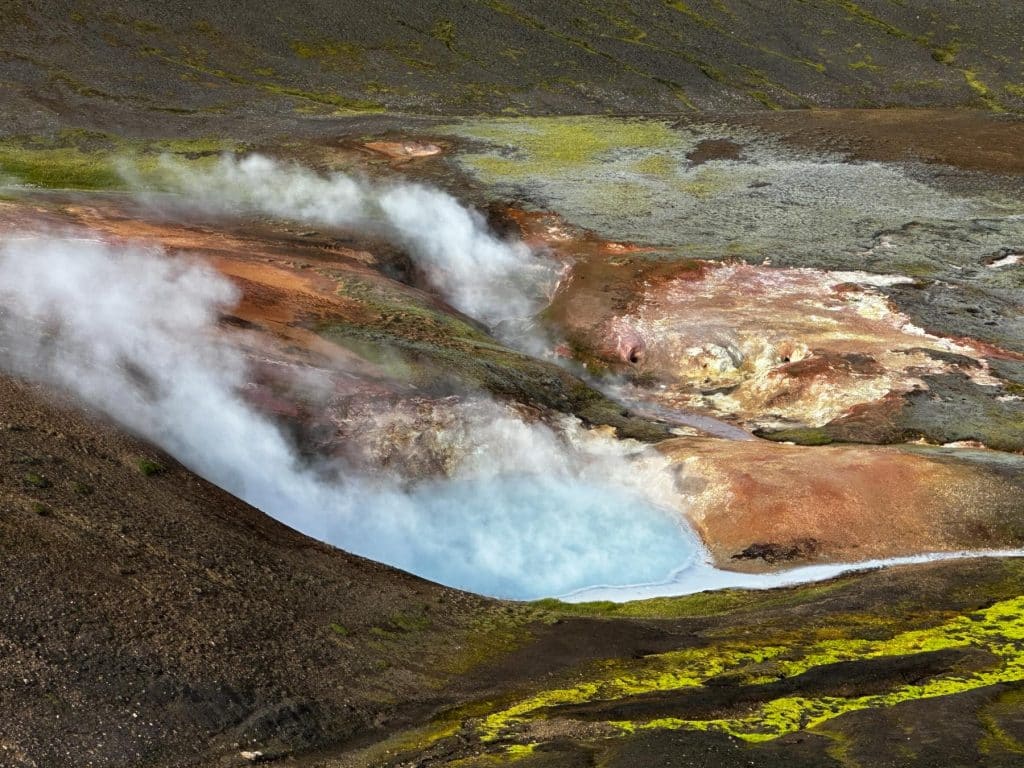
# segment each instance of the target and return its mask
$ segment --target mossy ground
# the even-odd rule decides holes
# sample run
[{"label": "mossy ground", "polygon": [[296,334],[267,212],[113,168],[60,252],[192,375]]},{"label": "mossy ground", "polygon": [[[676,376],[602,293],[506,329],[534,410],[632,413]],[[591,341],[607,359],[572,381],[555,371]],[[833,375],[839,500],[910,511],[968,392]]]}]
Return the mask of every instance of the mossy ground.
[{"label": "mossy ground", "polygon": [[[500,154],[471,155],[468,163],[490,182],[540,175],[556,175],[590,166],[622,151],[673,148],[681,146],[680,138],[664,121],[588,116],[576,117],[522,118],[465,121],[442,129],[461,136],[490,143],[501,148]],[[657,159],[643,158],[648,163],[664,164],[665,157]]]},{"label": "mossy ground", "polygon": [[[929,629],[904,632],[882,641],[858,639],[827,640],[803,648],[759,646],[764,655],[746,658],[719,653],[732,672],[757,666],[756,674],[747,683],[751,685],[763,685],[781,678],[795,677],[818,667],[885,657],[901,657],[952,649],[982,649],[996,658],[990,668],[967,672],[958,669],[949,674],[896,687],[884,693],[865,696],[786,696],[766,701],[752,713],[730,718],[703,719],[657,718],[640,723],[624,721],[614,724],[628,732],[652,728],[717,730],[751,742],[770,740],[799,730],[812,729],[842,715],[863,709],[891,707],[904,702],[958,694],[993,685],[1024,680],[1024,597],[1017,597],[981,610],[963,615]],[[659,689],[667,679],[662,676],[647,680],[639,686],[638,694]],[[697,686],[719,673],[719,666],[697,666],[702,672],[712,670]],[[686,660],[687,667],[695,666],[693,661]]]},{"label": "mossy ground", "polygon": [[[509,759],[538,757],[572,743],[592,755],[615,755],[620,745],[652,732],[719,734],[757,750],[798,732],[820,736],[832,758],[867,749],[856,726],[860,714],[901,712],[900,705],[934,700],[942,708],[959,706],[971,693],[1024,682],[1024,596],[1018,595],[1024,563],[973,563],[960,576],[951,567],[917,578],[910,569],[899,575],[856,576],[822,584],[763,593],[732,591],[616,605],[608,603],[572,605],[543,600],[531,605],[533,619],[565,623],[564,633],[572,634],[574,622],[606,621],[609,633],[624,622],[654,622],[675,638],[675,648],[595,659],[563,669],[548,682],[530,691],[510,694],[463,711],[458,729],[449,719],[413,747],[413,751],[446,754],[439,745],[458,731],[462,744],[476,744],[472,765],[501,764]],[[1018,751],[1017,738],[1001,726],[1017,699],[1007,693],[978,715],[986,734],[972,750]],[[946,592],[929,607],[909,593],[893,600],[893,591],[916,582]],[[888,593],[891,601],[876,603],[871,596]],[[886,582],[881,594],[864,583]],[[759,766],[758,751],[748,755]]]},{"label": "mossy ground", "polygon": [[199,166],[213,163],[221,153],[239,151],[243,146],[238,142],[218,138],[137,140],[125,139],[108,134],[78,131],[65,131],[50,137],[23,136],[0,139],[0,184],[20,184],[49,189],[110,190],[128,189],[129,185],[124,170],[128,169],[147,183],[160,187],[162,180],[160,157],[166,155]]}]

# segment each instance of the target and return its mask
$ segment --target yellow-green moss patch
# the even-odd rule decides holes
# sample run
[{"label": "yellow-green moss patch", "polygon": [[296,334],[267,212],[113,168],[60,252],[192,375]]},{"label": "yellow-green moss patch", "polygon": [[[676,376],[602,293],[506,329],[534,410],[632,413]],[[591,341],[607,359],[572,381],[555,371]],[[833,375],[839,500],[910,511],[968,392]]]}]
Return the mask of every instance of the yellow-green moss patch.
[{"label": "yellow-green moss patch", "polygon": [[995,97],[991,90],[979,77],[976,71],[965,69],[962,72],[969,87],[975,92],[986,107],[993,111],[999,112],[1006,111],[1002,105]]},{"label": "yellow-green moss patch", "polygon": [[83,131],[66,131],[54,137],[44,138],[25,136],[0,140],[0,182],[55,189],[121,189],[128,186],[121,169],[129,167],[145,181],[158,182],[160,175],[160,155],[170,154],[187,161],[201,164],[214,162],[216,156],[225,151],[236,151],[241,148],[235,143],[213,138],[151,140],[128,140]]},{"label": "yellow-green moss patch", "polygon": [[904,632],[882,642],[857,639],[822,642],[795,653],[792,659],[778,653],[766,670],[770,679],[795,676],[814,668],[843,661],[857,661],[888,656],[903,656],[943,650],[977,648],[986,650],[1001,661],[998,668],[967,673],[955,671],[916,683],[899,686],[885,693],[852,697],[825,696],[815,697],[787,696],[768,701],[749,714],[741,717],[706,720],[660,719],[644,722],[614,722],[623,732],[660,728],[720,731],[751,742],[770,740],[796,731],[815,727],[843,714],[864,709],[890,707],[903,702],[957,694],[1000,683],[1024,680],[1024,600],[1024,596],[999,602],[989,608],[957,617],[934,628]]},{"label": "yellow-green moss patch", "polygon": [[490,143],[502,149],[502,154],[469,155],[466,159],[471,166],[490,181],[544,174],[555,174],[576,170],[598,162],[610,153],[633,149],[659,149],[679,146],[680,138],[665,122],[654,120],[624,119],[595,116],[579,117],[504,118],[482,121],[471,121],[447,127],[451,133]]},{"label": "yellow-green moss patch", "polygon": [[[541,717],[561,706],[620,700],[633,696],[687,689],[699,690],[713,678],[726,674],[744,686],[765,686],[839,663],[914,656],[942,651],[984,651],[992,661],[980,667],[953,667],[908,683],[894,682],[890,690],[864,695],[787,695],[771,697],[736,716],[710,719],[659,718],[639,721],[609,721],[624,735],[650,729],[685,729],[720,732],[751,742],[768,741],[799,730],[812,729],[846,713],[962,693],[997,684],[1024,680],[1024,595],[1000,601],[987,608],[960,615],[937,614],[938,622],[930,626],[897,631],[900,622],[882,617],[862,617],[873,621],[848,623],[855,617],[834,617],[828,628],[809,624],[800,635],[784,635],[765,626],[762,643],[726,640],[701,647],[650,655],[638,660],[607,660],[589,665],[572,685],[541,691],[482,718],[477,728],[482,741],[498,740],[511,728]],[[549,611],[563,607],[549,600],[536,605]],[[600,613],[603,603],[574,608]],[[990,730],[993,739],[1001,742],[997,723]]]}]

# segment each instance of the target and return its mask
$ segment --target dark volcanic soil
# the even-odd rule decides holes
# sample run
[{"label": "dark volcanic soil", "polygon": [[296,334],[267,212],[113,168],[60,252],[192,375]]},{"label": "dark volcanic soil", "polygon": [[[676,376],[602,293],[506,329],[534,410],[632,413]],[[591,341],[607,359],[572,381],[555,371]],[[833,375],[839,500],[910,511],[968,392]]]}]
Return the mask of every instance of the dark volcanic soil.
[{"label": "dark volcanic soil", "polygon": [[0,764],[7,766],[208,764],[218,755],[257,745],[267,751],[341,742],[389,728],[430,701],[445,700],[444,687],[461,662],[454,648],[474,649],[466,631],[497,608],[481,599],[447,590],[305,538],[214,487],[153,449],[73,411],[52,405],[54,395],[2,377],[0,383],[0,572],[4,586],[0,648]]},{"label": "dark volcanic soil", "polygon": [[39,1],[7,4],[0,10],[0,76],[9,108],[0,115],[0,129],[10,132],[56,132],[69,125],[119,131],[266,132],[304,120],[311,123],[341,113],[389,110],[439,114],[520,113],[669,113],[815,107],[974,106],[995,110],[1024,110],[1024,76],[1019,51],[1021,9],[1015,2],[906,2],[817,0],[778,3],[720,0],[563,3],[433,0],[412,4],[391,0],[371,4],[314,0],[263,7],[253,3],[177,2],[124,4],[111,0]]}]

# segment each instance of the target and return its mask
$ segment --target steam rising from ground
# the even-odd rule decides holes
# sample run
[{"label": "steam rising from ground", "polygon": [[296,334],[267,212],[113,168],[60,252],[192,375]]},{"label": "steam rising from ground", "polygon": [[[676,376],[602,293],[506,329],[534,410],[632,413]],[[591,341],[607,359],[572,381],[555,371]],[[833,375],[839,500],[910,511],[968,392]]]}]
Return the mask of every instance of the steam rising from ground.
[{"label": "steam rising from ground", "polygon": [[[216,329],[217,316],[238,298],[226,279],[199,263],[169,258],[158,249],[113,246],[97,240],[67,236],[29,235],[0,242],[0,370],[57,385],[164,449],[208,479],[306,534],[443,583],[498,596],[521,598],[568,594],[569,599],[626,599],[693,592],[715,587],[770,587],[831,577],[858,566],[830,564],[765,575],[727,573],[706,564],[700,544],[670,504],[678,499],[664,459],[637,446],[591,435],[577,426],[561,431],[525,423],[509,410],[493,404],[493,416],[473,428],[471,451],[451,478],[420,483],[402,490],[396,480],[349,476],[340,482],[303,464],[281,432],[238,394],[246,382],[246,360]],[[865,563],[863,568],[967,555],[956,553]],[[1020,556],[1020,551],[987,554]]]},{"label": "steam rising from ground", "polygon": [[351,476],[338,483],[302,464],[279,430],[238,395],[246,380],[246,360],[216,329],[217,316],[238,298],[230,283],[202,264],[167,257],[158,249],[114,246],[84,238],[32,235],[0,243],[0,369],[60,386],[162,448],[211,481],[309,535],[448,584],[495,595],[524,598],[566,593],[593,584],[628,584],[661,580],[700,559],[701,546],[675,513],[658,503],[674,492],[661,460],[612,440],[589,439],[579,430],[574,444],[542,425],[529,425],[495,404],[493,417],[473,435],[474,449],[452,479],[421,483],[401,492],[396,482]]},{"label": "steam rising from ground", "polygon": [[226,154],[214,167],[198,169],[165,157],[164,164],[170,184],[202,209],[229,213],[253,211],[324,227],[357,228],[362,232],[373,232],[403,248],[454,307],[490,325],[533,315],[555,275],[553,265],[534,255],[526,245],[495,238],[483,217],[440,190],[410,183],[378,184],[339,173],[321,175],[297,165],[281,163],[257,154],[238,159]]},{"label": "steam rising from ground", "polygon": [[[573,599],[625,599],[692,592],[715,587],[768,587],[827,578],[858,566],[830,564],[765,575],[735,574],[711,568],[694,533],[682,523],[678,497],[665,458],[629,444],[587,433],[575,422],[557,430],[523,421],[511,409],[491,403],[489,418],[465,419],[466,454],[452,477],[406,485],[397,478],[371,478],[343,468],[306,466],[277,427],[238,394],[247,382],[246,358],[217,327],[217,316],[239,299],[230,283],[202,263],[168,258],[160,249],[117,246],[80,236],[30,234],[0,242],[0,370],[59,386],[170,453],[198,473],[278,519],[314,537],[450,585],[498,596],[522,598],[568,594]],[[206,211],[263,213],[324,226],[372,231],[404,248],[453,306],[492,325],[525,318],[535,312],[556,269],[524,246],[495,238],[482,218],[442,192],[415,185],[380,185],[338,174],[325,176],[254,155],[242,160],[226,157],[214,168],[200,171],[171,163],[166,167],[175,186]],[[867,563],[861,568],[965,555],[956,553]]]}]

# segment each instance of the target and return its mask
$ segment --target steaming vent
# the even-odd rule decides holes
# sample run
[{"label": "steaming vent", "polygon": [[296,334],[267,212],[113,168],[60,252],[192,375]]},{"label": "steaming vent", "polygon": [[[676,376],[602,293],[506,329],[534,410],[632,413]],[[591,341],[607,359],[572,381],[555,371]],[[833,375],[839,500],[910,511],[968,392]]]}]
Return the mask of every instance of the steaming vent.
[{"label": "steaming vent", "polygon": [[670,486],[663,460],[609,438],[588,437],[574,422],[557,431],[541,424],[527,424],[510,409],[495,403],[483,403],[488,418],[477,420],[468,431],[469,458],[449,479],[421,481],[409,487],[400,477],[365,476],[341,465],[328,474],[308,466],[281,431],[244,398],[248,372],[245,358],[216,325],[239,298],[230,283],[203,264],[170,257],[158,249],[116,245],[71,236],[25,235],[0,244],[0,299],[7,310],[0,319],[0,369],[58,386],[169,452],[199,474],[278,519],[316,538],[450,585],[497,596],[527,598],[564,594],[592,586],[659,582],[702,559],[701,547],[678,513],[650,491],[660,483]]},{"label": "steaming vent", "polygon": [[[824,566],[768,575],[744,575],[715,570],[683,516],[674,480],[665,458],[642,447],[587,433],[573,422],[555,428],[526,422],[499,404],[489,404],[490,417],[468,431],[472,456],[447,478],[409,484],[394,476],[364,474],[342,464],[321,472],[304,462],[287,438],[242,396],[249,379],[246,358],[216,324],[240,298],[231,284],[207,266],[151,248],[108,243],[80,235],[24,233],[0,241],[0,371],[58,386],[161,448],[209,480],[305,534],[443,583],[495,596],[525,598],[568,595],[615,599],[683,593],[724,586],[768,587],[832,576],[851,566]],[[167,165],[186,201],[205,210],[269,214],[313,225],[358,227],[401,244],[453,306],[493,326],[532,315],[556,271],[522,244],[496,239],[481,217],[442,192],[417,185],[376,185],[339,174],[325,176],[255,156],[240,161],[227,157],[214,169],[198,172]],[[639,335],[626,329],[615,342],[626,361],[639,365],[647,351]]]}]

